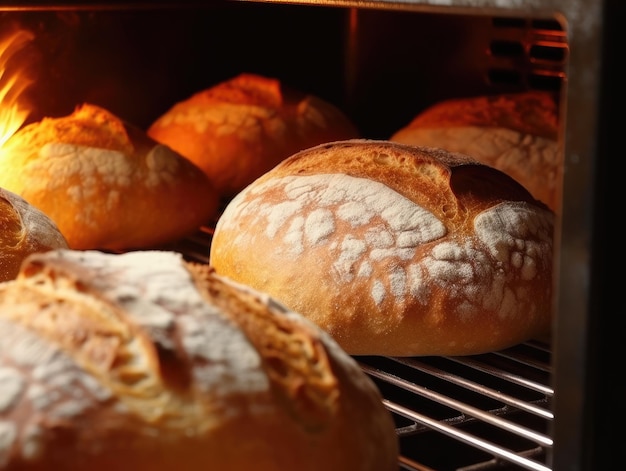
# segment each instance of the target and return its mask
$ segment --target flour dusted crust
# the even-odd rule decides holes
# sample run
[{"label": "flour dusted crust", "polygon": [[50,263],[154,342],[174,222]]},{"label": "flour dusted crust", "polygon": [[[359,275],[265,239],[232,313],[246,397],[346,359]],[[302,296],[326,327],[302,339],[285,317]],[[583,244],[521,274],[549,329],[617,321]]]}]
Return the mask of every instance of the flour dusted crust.
[{"label": "flour dusted crust", "polygon": [[49,217],[16,194],[0,187],[0,282],[12,279],[18,274],[20,266],[24,258],[32,253],[62,248],[67,248],[67,243],[57,227]]},{"label": "flour dusted crust", "polygon": [[321,143],[358,137],[358,132],[347,116],[334,105],[318,97],[291,89],[277,79],[254,74],[244,73],[199,92],[184,100],[177,103],[154,122],[148,130],[148,134],[156,140],[166,144],[189,159],[202,169],[224,197],[229,198],[285,158],[298,151]]},{"label": "flour dusted crust", "polygon": [[409,124],[392,135],[390,139],[401,143],[444,148],[449,151],[467,154],[508,174],[521,183],[537,198],[554,210],[560,206],[559,188],[561,160],[561,151],[558,141],[558,116],[557,101],[552,93],[537,91],[451,99],[437,103],[418,114]]},{"label": "flour dusted crust", "polygon": [[67,117],[47,118],[24,127],[10,138],[0,150],[0,186],[18,194],[49,216],[56,224],[72,249],[125,249],[149,247],[171,242],[192,232],[212,219],[217,213],[218,195],[202,171],[166,146],[158,144],[137,128],[125,123],[106,110],[91,104],[83,104]]},{"label": "flour dusted crust", "polygon": [[392,355],[468,355],[501,349],[549,332],[551,323],[552,281],[553,213],[504,173],[463,156],[432,148],[424,148],[383,141],[354,140],[321,145],[295,154],[242,191],[226,208],[217,223],[209,260],[218,273],[270,294],[328,331],[348,353]]},{"label": "flour dusted crust", "polygon": [[85,471],[196,470],[244,471],[252,465],[257,471],[320,470],[392,471],[397,469],[398,447],[393,420],[374,384],[337,344],[310,322],[263,294],[217,275],[206,265],[186,264],[178,253],[153,251],[137,251],[119,255],[90,251],[57,250],[28,257],[17,279],[0,285],[0,469]]}]

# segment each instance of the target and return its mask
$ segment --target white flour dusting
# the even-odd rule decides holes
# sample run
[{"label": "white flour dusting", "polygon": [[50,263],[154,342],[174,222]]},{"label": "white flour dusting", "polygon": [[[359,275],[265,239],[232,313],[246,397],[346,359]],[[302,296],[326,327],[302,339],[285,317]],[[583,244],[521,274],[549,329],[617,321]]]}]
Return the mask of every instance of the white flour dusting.
[{"label": "white flour dusting", "polygon": [[[235,247],[254,247],[261,238],[272,240],[279,237],[283,244],[273,244],[275,250],[290,255],[284,262],[303,267],[297,258],[318,250],[328,251],[334,260],[328,275],[338,287],[350,283],[356,292],[363,290],[370,293],[373,304],[381,307],[388,300],[398,303],[416,302],[425,305],[431,300],[432,288],[443,289],[459,308],[456,315],[467,321],[484,309],[497,310],[504,317],[515,311],[516,303],[525,297],[525,289],[518,281],[531,280],[552,258],[552,214],[523,203],[502,203],[478,215],[474,222],[475,237],[459,237],[448,232],[445,224],[432,213],[379,182],[340,174],[277,177],[249,187],[239,194],[226,209],[216,228],[216,233],[227,231],[233,234],[231,244]],[[267,228],[263,233],[245,228]],[[272,246],[265,241],[258,242]]]}]

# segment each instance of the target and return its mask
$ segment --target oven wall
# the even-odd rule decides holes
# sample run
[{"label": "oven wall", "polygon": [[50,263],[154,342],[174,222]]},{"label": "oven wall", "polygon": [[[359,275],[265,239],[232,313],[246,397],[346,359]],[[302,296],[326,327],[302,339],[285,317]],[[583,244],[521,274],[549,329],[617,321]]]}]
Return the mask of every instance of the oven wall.
[{"label": "oven wall", "polygon": [[[183,8],[82,10],[15,12],[0,13],[0,28],[5,31],[18,25],[34,32],[35,40],[19,60],[27,53],[33,81],[26,95],[35,108],[29,120],[69,114],[77,104],[91,101],[144,128],[177,101],[239,73],[252,72],[279,78],[286,84],[321,97],[338,105],[354,120],[365,138],[387,138],[426,106],[446,98],[542,88],[559,92],[564,70],[563,31],[555,20],[539,24],[532,17],[515,19],[478,15],[446,14],[297,5],[220,2],[214,5]],[[548,59],[533,57],[530,43],[545,36],[553,40],[556,56]]]},{"label": "oven wall", "polygon": [[[156,8],[62,11],[6,12],[0,16],[0,24],[5,30],[18,24],[34,32],[36,38],[29,50],[35,80],[28,92],[29,99],[37,107],[30,120],[67,114],[79,103],[89,102],[103,106],[127,120],[144,128],[176,101],[241,72],[253,72],[278,77],[305,90],[322,94],[332,101],[341,102],[343,84],[340,79],[342,59],[342,34],[346,13],[342,10],[290,8],[229,3],[222,5],[192,8]],[[317,29],[324,24],[323,33]]]}]

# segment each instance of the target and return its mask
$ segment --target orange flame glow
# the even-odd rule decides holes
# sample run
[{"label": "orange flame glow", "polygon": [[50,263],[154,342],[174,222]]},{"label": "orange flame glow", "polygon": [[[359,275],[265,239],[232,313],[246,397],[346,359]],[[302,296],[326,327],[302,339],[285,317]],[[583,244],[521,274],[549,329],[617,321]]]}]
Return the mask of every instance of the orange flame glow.
[{"label": "orange flame glow", "polygon": [[26,120],[31,111],[19,102],[23,92],[32,82],[22,71],[9,72],[8,64],[13,55],[28,43],[34,39],[33,33],[23,30],[18,30],[4,38],[0,39],[0,148],[17,131]]}]

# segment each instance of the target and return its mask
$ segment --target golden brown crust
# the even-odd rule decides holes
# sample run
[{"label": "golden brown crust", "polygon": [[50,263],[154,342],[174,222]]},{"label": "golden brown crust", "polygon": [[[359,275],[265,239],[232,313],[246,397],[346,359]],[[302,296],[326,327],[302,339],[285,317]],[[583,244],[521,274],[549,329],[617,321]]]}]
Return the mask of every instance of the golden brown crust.
[{"label": "golden brown crust", "polygon": [[190,267],[200,291],[208,301],[222,308],[224,312],[244,333],[264,359],[265,369],[276,392],[296,418],[308,428],[314,429],[325,425],[337,412],[339,391],[337,381],[332,373],[323,342],[316,335],[309,326],[299,325],[289,319],[278,317],[266,308],[266,303],[255,294],[244,291],[237,287],[226,284],[215,276],[213,269],[206,265],[195,264]]},{"label": "golden brown crust", "polygon": [[284,86],[279,80],[252,74],[242,74],[200,92],[176,104],[153,123],[148,130],[148,134],[158,141],[164,143],[188,158],[204,171],[223,196],[230,197],[285,158],[302,149],[326,142],[358,137],[358,131],[346,116],[335,106],[317,97],[296,91]]},{"label": "golden brown crust", "polygon": [[32,253],[61,248],[67,248],[67,243],[57,227],[50,218],[19,196],[0,187],[0,282],[12,279],[18,274],[21,263],[26,256]]},{"label": "golden brown crust", "polygon": [[504,127],[521,133],[544,137],[553,140],[558,139],[558,111],[555,96],[550,92],[530,91],[529,92],[451,99],[437,103],[417,115],[411,122],[408,127],[447,127],[463,125],[472,125],[486,127]]},{"label": "golden brown crust", "polygon": [[352,359],[318,328],[264,295],[219,276],[205,266],[186,264],[178,253],[133,251],[120,256],[88,251],[55,251],[29,257],[17,279],[0,285],[0,405],[0,426],[4,436],[0,444],[0,467],[8,464],[8,469],[61,469],[72,471],[206,469],[207,464],[223,471],[244,471],[253,463],[256,471],[340,469],[375,471],[397,469],[397,442],[392,417],[384,407],[377,388]]},{"label": "golden brown crust", "polygon": [[421,112],[406,126],[393,134],[389,139],[400,143],[444,148],[449,151],[467,154],[510,175],[522,184],[537,198],[554,210],[559,207],[559,190],[561,154],[558,142],[558,107],[556,97],[550,92],[531,91],[527,92],[463,98],[446,100],[435,104]]},{"label": "golden brown crust", "polygon": [[217,213],[218,199],[217,193],[200,170],[181,156],[166,147],[156,143],[137,128],[124,122],[109,112],[97,106],[86,104],[79,107],[70,115],[59,118],[46,118],[23,128],[10,138],[1,150],[0,169],[0,185],[22,196],[49,216],[57,225],[73,249],[123,249],[149,247],[170,242],[190,233],[209,221]]},{"label": "golden brown crust", "polygon": [[353,140],[318,146],[294,155],[250,185],[229,204],[218,221],[211,248],[210,261],[218,273],[272,295],[326,329],[350,354],[413,355],[454,355],[473,354],[500,349],[548,332],[551,324],[553,214],[517,182],[501,172],[463,156],[441,150],[381,141]]}]

